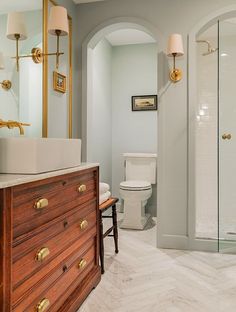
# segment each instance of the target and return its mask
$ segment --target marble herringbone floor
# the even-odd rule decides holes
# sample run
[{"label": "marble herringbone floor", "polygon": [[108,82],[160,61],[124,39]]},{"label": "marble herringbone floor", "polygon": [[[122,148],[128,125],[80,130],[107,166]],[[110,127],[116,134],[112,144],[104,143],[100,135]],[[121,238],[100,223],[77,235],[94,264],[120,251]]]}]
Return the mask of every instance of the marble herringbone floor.
[{"label": "marble herringbone floor", "polygon": [[197,312],[236,312],[236,255],[227,255],[223,254],[156,249],[155,244],[156,228],[155,226],[145,231],[137,231],[119,230],[120,253],[115,256],[112,238],[106,238],[105,243],[105,257],[106,271],[102,278],[101,282],[95,290],[91,293],[78,312]]}]

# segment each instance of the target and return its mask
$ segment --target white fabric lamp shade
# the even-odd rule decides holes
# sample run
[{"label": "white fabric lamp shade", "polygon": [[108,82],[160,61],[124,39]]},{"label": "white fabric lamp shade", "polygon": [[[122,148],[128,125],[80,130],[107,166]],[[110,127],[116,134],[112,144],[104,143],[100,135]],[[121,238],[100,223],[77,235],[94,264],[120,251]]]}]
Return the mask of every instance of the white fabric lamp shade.
[{"label": "white fabric lamp shade", "polygon": [[5,65],[4,67],[4,59],[3,54],[4,53],[0,52],[0,70],[4,69]]},{"label": "white fabric lamp shade", "polygon": [[167,51],[167,55],[169,56],[173,56],[173,54],[176,54],[176,56],[180,56],[184,55],[183,43],[182,36],[179,34],[171,34],[169,37]]},{"label": "white fabric lamp shade", "polygon": [[67,11],[64,7],[58,6],[53,6],[50,10],[49,22],[48,27],[48,32],[53,35],[57,35],[56,31],[58,30],[61,32],[60,35],[60,36],[64,36],[68,35],[69,31],[68,19],[67,15]]},{"label": "white fabric lamp shade", "polygon": [[12,12],[8,14],[7,27],[7,31],[6,35],[8,39],[15,40],[16,40],[15,36],[16,34],[19,35],[19,40],[23,40],[27,39],[27,33],[26,28],[23,17],[22,13],[18,12]]}]

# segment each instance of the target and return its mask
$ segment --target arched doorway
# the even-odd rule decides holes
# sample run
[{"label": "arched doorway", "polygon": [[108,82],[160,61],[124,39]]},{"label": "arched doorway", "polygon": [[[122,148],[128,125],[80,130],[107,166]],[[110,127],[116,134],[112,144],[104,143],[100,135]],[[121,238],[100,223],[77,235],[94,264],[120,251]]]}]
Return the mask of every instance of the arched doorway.
[{"label": "arched doorway", "polygon": [[[82,129],[83,155],[83,159],[91,161],[90,156],[90,148],[92,145],[91,135],[92,137],[91,131],[93,131],[93,97],[92,84],[91,82],[92,78],[91,69],[91,65],[93,62],[93,54],[92,52],[98,44],[104,38],[117,31],[122,30],[135,30],[141,32],[152,39],[157,44],[156,53],[156,64],[158,59],[158,51],[161,51],[162,41],[162,37],[159,32],[150,25],[144,21],[132,18],[122,18],[118,19],[115,19],[107,22],[106,25],[101,25],[90,34],[83,44],[83,63],[82,96]],[[157,94],[159,87],[162,83],[161,78],[157,80],[155,87],[155,94]],[[157,125],[153,136],[156,141],[157,146]],[[157,189],[155,186],[154,190],[155,202],[157,197]],[[158,75],[157,65],[155,69],[157,77],[157,73]],[[157,206],[155,203],[155,215],[156,213]],[[152,152],[158,152],[156,150]],[[150,150],[146,152],[151,152]],[[119,185],[118,183],[115,184]]]}]

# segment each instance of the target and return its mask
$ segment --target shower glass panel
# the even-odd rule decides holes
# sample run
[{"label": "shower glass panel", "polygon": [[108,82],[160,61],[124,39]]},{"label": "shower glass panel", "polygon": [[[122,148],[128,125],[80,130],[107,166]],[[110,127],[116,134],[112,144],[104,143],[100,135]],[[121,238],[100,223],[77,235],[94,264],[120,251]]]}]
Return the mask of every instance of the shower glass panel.
[{"label": "shower glass panel", "polygon": [[219,168],[218,172],[219,176],[219,215],[218,224],[219,252],[236,253],[236,81],[235,77],[236,69],[236,18],[222,21],[219,22],[219,49],[218,53],[219,57],[219,113],[219,137]]}]

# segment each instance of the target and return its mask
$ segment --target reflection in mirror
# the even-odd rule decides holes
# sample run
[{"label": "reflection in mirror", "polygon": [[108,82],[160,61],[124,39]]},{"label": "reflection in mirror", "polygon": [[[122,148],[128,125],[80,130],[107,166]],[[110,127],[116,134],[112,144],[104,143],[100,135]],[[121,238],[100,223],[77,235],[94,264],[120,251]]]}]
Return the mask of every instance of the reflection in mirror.
[{"label": "reflection in mirror", "polygon": [[[0,78],[0,82],[7,81],[11,82],[11,87],[7,90],[2,83],[0,89],[0,119],[5,121],[10,120],[18,121],[31,124],[31,127],[24,127],[25,136],[30,137],[42,137],[42,64],[35,64],[31,58],[21,58],[19,61],[19,72],[17,72],[16,63],[16,59],[11,57],[16,57],[16,42],[7,38],[7,21],[8,13],[17,12],[21,12],[23,17],[27,33],[27,39],[19,41],[19,55],[25,55],[30,54],[33,47],[42,47],[43,36],[42,31],[42,1],[31,0],[17,1],[11,0],[0,2],[0,57]],[[0,128],[0,136],[19,136],[19,129],[15,128],[14,129]]]},{"label": "reflection in mirror", "polygon": [[[47,57],[48,69],[47,71],[48,75],[47,79],[48,83],[48,131],[47,136],[57,138],[72,138],[72,125],[71,121],[72,117],[72,63],[72,52],[71,48],[72,42],[72,20],[68,15],[69,34],[67,35],[60,36],[60,52],[63,53],[59,58],[59,65],[57,69],[56,57]],[[47,52],[49,53],[57,51],[57,40],[56,36],[49,32],[47,35]],[[51,9],[57,4],[54,1],[48,0],[48,26]]]}]

